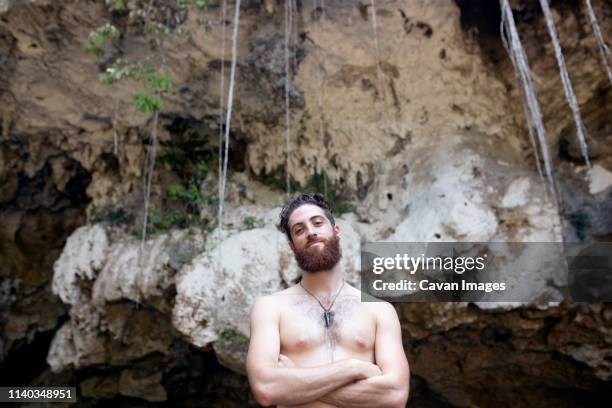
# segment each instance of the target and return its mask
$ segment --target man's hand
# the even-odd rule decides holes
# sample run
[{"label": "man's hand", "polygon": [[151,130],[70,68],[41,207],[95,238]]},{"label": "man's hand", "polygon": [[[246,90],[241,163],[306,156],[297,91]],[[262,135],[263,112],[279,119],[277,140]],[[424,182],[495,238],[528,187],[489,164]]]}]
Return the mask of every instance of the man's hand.
[{"label": "man's hand", "polygon": [[373,377],[382,375],[382,370],[376,365],[370,362],[361,360],[355,360],[355,364],[358,366],[358,370],[361,374],[360,380],[362,380]]},{"label": "man's hand", "polygon": [[297,365],[288,357],[282,354],[280,354],[279,357],[278,366],[281,367],[297,367]]}]

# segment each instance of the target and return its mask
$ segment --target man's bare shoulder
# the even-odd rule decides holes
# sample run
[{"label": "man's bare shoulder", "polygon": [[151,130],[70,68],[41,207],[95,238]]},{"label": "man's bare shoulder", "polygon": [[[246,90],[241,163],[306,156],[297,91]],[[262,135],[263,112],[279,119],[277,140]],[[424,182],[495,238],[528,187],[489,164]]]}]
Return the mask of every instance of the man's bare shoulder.
[{"label": "man's bare shoulder", "polygon": [[343,295],[353,297],[360,297],[361,295],[361,291],[355,287],[345,282],[345,287],[343,290]]},{"label": "man's bare shoulder", "polygon": [[365,305],[370,312],[377,317],[381,316],[386,317],[392,316],[397,314],[395,307],[389,302],[381,300],[370,301],[366,301],[362,300],[361,296],[362,292],[356,288],[351,288],[353,289],[352,293],[354,296],[358,296],[363,305]]},{"label": "man's bare shoulder", "polygon": [[293,285],[283,290],[270,294],[260,296],[255,299],[254,307],[266,308],[267,309],[272,308],[274,309],[281,306],[285,304],[289,298],[301,295],[296,289],[297,285]]},{"label": "man's bare shoulder", "polygon": [[398,315],[394,305],[386,301],[376,301],[374,302],[365,302],[368,306],[369,311],[374,315],[377,322],[379,323],[397,321],[398,319]]},{"label": "man's bare shoulder", "polygon": [[270,295],[268,295],[273,301],[277,302],[281,302],[286,301],[289,297],[293,297],[302,295],[304,293],[300,290],[299,284],[295,284],[290,286],[283,290],[274,293]]}]

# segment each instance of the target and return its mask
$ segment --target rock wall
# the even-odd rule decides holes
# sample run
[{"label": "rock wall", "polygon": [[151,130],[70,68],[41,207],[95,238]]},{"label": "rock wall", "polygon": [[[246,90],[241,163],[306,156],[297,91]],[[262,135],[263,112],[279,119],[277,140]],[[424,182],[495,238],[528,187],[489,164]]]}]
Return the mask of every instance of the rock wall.
[{"label": "rock wall", "polygon": [[[523,114],[520,89],[499,36],[500,11],[497,2],[480,0],[377,0],[377,48],[369,1],[328,0],[323,11],[310,1],[299,1],[290,56],[289,139],[286,131],[283,2],[244,1],[240,23],[225,228],[214,230],[215,200],[197,208],[201,228],[176,228],[155,233],[143,244],[136,238],[143,218],[143,167],[150,141],[151,118],[136,111],[131,99],[139,84],[102,85],[97,78],[116,58],[150,54],[143,31],[128,24],[125,14],[110,11],[103,1],[0,1],[0,266],[1,382],[18,381],[23,384],[77,384],[84,402],[108,399],[127,405],[136,400],[187,402],[198,400],[221,406],[253,405],[242,367],[248,342],[248,312],[255,297],[291,285],[299,274],[282,235],[274,229],[288,174],[292,188],[324,188],[348,212],[341,217],[344,272],[358,286],[358,252],[363,241],[606,241],[612,234],[612,147],[610,89],[583,2],[554,1],[553,15],[587,131],[593,168],[587,168],[580,158],[572,116],[564,97],[552,47],[537,0],[511,1],[535,80],[562,203],[556,207],[538,173]],[[612,310],[608,304],[564,304],[548,307],[529,305],[510,310],[491,310],[468,303],[398,304],[412,375],[412,404],[466,406],[586,405],[585,399],[609,402]],[[190,11],[181,25],[192,33],[189,39],[169,35],[162,46],[174,84],[159,118],[159,150],[182,160],[195,150],[218,164],[221,67],[229,73],[229,46],[223,54],[218,5],[213,2],[207,11]],[[150,208],[177,211],[167,201],[167,189],[194,174],[162,160],[156,165]],[[80,49],[91,31],[109,20],[126,33],[96,62]],[[612,5],[606,1],[593,1],[605,39],[612,38]],[[217,174],[210,170],[197,187],[206,197],[217,194]],[[20,357],[44,354],[48,365],[19,371]],[[545,275],[529,283],[536,294]]]}]

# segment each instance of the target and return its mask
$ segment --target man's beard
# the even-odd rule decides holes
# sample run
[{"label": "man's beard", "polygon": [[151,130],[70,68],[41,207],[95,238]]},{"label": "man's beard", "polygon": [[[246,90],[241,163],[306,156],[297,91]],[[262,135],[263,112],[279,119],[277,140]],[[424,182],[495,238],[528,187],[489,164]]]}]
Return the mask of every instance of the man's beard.
[{"label": "man's beard", "polygon": [[302,270],[309,272],[317,272],[331,269],[338,263],[342,256],[339,242],[339,238],[334,235],[332,238],[322,241],[324,246],[321,250],[317,251],[309,252],[307,247],[299,250],[295,249],[295,258],[298,265]]}]

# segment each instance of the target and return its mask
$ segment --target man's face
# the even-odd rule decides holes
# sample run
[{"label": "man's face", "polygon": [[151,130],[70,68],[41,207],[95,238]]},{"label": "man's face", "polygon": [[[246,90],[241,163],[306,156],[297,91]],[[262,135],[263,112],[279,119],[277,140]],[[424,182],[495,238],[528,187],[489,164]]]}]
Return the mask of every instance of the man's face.
[{"label": "man's face", "polygon": [[309,204],[304,204],[293,211],[288,221],[288,224],[292,240],[289,244],[295,255],[296,260],[300,268],[308,272],[316,272],[331,269],[337,264],[341,257],[341,252],[339,243],[340,231],[338,225],[333,226],[321,208],[315,205]]}]

